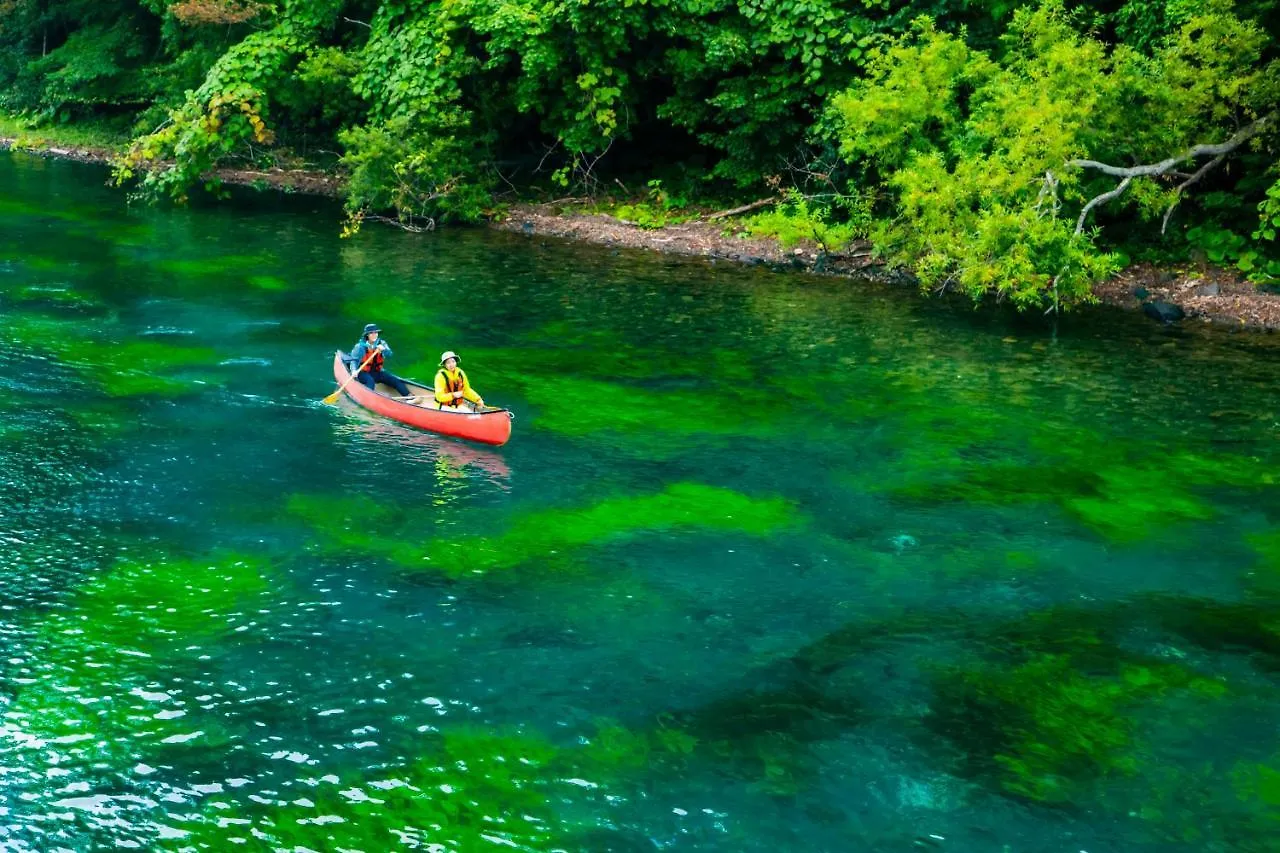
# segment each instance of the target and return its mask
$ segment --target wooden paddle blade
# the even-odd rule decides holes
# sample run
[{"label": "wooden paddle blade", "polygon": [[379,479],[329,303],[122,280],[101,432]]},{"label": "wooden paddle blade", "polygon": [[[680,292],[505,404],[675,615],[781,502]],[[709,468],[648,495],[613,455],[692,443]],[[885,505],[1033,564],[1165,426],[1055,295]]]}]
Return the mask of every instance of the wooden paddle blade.
[{"label": "wooden paddle blade", "polygon": [[349,378],[343,382],[337,390],[327,397],[323,398],[323,403],[330,404],[336,403],[341,394],[346,388],[372,360],[379,350],[374,350],[369,355]]}]

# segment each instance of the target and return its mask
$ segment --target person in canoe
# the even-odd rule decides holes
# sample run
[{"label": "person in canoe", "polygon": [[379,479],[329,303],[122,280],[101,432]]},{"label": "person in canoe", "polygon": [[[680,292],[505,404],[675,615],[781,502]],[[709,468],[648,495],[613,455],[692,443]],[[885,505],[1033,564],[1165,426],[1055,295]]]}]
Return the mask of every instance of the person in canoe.
[{"label": "person in canoe", "polygon": [[[484,407],[483,399],[470,385],[465,372],[458,366],[459,359],[455,352],[447,351],[441,355],[440,368],[435,378],[435,399],[442,410],[450,409],[459,410],[471,409],[476,412]],[[466,403],[472,404],[467,408]]]},{"label": "person in canoe", "polygon": [[391,349],[380,336],[381,330],[377,325],[372,323],[365,326],[361,339],[351,351],[351,357],[355,362],[356,367],[363,365],[357,377],[359,381],[371,390],[375,390],[378,382],[393,387],[402,398],[413,398],[407,385],[403,380],[384,369],[384,360],[393,354]]}]

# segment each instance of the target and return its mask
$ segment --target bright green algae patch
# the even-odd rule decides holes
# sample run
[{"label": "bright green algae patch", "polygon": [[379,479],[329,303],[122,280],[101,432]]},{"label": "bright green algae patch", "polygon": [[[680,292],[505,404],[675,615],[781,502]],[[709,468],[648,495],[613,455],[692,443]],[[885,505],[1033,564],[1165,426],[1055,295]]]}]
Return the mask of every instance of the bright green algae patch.
[{"label": "bright green algae patch", "polygon": [[[949,504],[1002,507],[1039,504],[1055,506],[1104,538],[1120,543],[1136,543],[1169,528],[1212,519],[1216,512],[1203,493],[1212,488],[1229,488],[1249,492],[1275,485],[1276,474],[1257,460],[1234,454],[1205,455],[1187,450],[1145,446],[1140,442],[1119,442],[1083,426],[1067,430],[1053,424],[1000,415],[958,412],[949,418],[946,408],[913,414],[910,408],[903,416],[902,434],[913,437],[882,483],[869,485],[900,502],[930,506]],[[851,482],[864,488],[862,479],[851,478]]]},{"label": "bright green algae patch", "polygon": [[271,268],[275,265],[272,257],[265,255],[221,255],[205,258],[165,259],[155,262],[154,267],[173,276],[188,278],[213,277]]},{"label": "bright green algae patch", "polygon": [[604,431],[637,434],[656,433],[674,437],[704,434],[714,435],[773,434],[767,419],[736,400],[711,394],[688,391],[650,391],[590,380],[580,380],[563,385],[552,383],[530,383],[525,390],[528,401],[539,408],[538,428],[572,436],[589,436]]},{"label": "bright green algae patch", "polygon": [[[607,814],[623,799],[618,792],[633,789],[636,775],[657,765],[675,770],[697,741],[681,731],[664,727],[651,732],[634,732],[608,720],[600,720],[593,733],[570,745],[556,744],[536,732],[446,726],[417,737],[412,749],[415,758],[405,765],[386,768],[375,774],[323,776],[275,803],[262,802],[215,808],[175,824],[189,834],[174,848],[221,850],[257,839],[276,849],[386,850],[404,845],[435,850],[465,851],[486,849],[551,850],[597,850],[594,832],[611,825]],[[579,793],[573,809],[565,806],[570,791]]]},{"label": "bright green algae patch", "polygon": [[199,385],[171,374],[192,368],[208,368],[217,362],[217,353],[206,347],[182,346],[151,340],[130,339],[115,342],[87,329],[80,318],[28,313],[0,320],[0,332],[11,334],[16,340],[37,341],[42,354],[80,373],[112,397],[147,395],[177,396],[191,393],[199,389]]},{"label": "bright green algae patch", "polygon": [[218,809],[180,826],[191,834],[180,843],[184,849],[220,849],[250,843],[256,836],[269,842],[271,849],[329,849],[388,850],[405,844],[443,850],[503,849],[541,850],[566,839],[570,828],[560,821],[552,805],[557,782],[548,770],[562,759],[558,749],[535,735],[468,730],[425,736],[415,750],[421,756],[407,766],[389,768],[377,777],[329,778],[304,791],[290,804],[244,804],[235,809]]},{"label": "bright green algae patch", "polygon": [[[536,409],[536,417],[530,419],[530,428],[578,439],[589,439],[600,434],[622,434],[645,440],[646,452],[660,457],[672,454],[680,447],[671,443],[698,435],[772,438],[780,435],[788,414],[772,405],[775,399],[750,383],[747,371],[729,355],[719,350],[709,353],[715,367],[707,374],[704,366],[658,352],[642,356],[627,351],[615,337],[603,332],[574,339],[591,341],[592,347],[505,349],[480,349],[462,353],[473,384],[493,402],[502,402],[497,390],[518,388],[524,399]],[[419,378],[435,374],[435,363],[418,362],[407,369]],[[644,381],[645,387],[617,380]]]},{"label": "bright green algae patch", "polygon": [[127,758],[145,747],[153,749],[190,742],[206,747],[226,739],[217,722],[200,718],[198,709],[158,688],[156,679],[202,654],[204,645],[227,639],[271,593],[266,566],[252,559],[225,555],[203,560],[124,561],[82,589],[69,610],[49,613],[40,622],[32,658],[22,666],[19,692],[2,716],[6,735],[29,749],[51,749],[84,762]]},{"label": "bright green algae patch", "polygon": [[1258,559],[1255,575],[1259,587],[1280,595],[1280,529],[1263,533],[1254,534],[1248,537],[1249,543],[1257,553]]},{"label": "bright green algae patch", "polygon": [[1237,814],[1231,815],[1238,827],[1235,837],[1235,849],[1249,853],[1274,853],[1280,849],[1280,754],[1268,762],[1239,762],[1234,767],[1231,776],[1232,786],[1237,798]]},{"label": "bright green algae patch", "polygon": [[[372,502],[339,502],[319,496],[293,495],[287,504],[290,511],[324,533],[333,549],[382,557],[405,568],[457,575],[513,568],[533,561],[561,559],[579,550],[647,532],[670,531],[727,531],[763,538],[802,521],[792,504],[780,498],[752,498],[730,490],[696,483],[675,483],[658,494],[612,497],[586,507],[528,511],[514,517],[505,533],[486,535],[470,533],[419,542],[403,542],[415,529],[428,530],[432,512],[404,512]],[[398,536],[377,536],[363,532],[373,527],[382,527],[394,517]]]},{"label": "bright green algae patch", "polygon": [[1040,802],[1072,803],[1088,792],[1088,784],[1109,774],[1134,775],[1143,760],[1138,745],[1141,723],[1135,714],[1140,707],[1160,705],[1182,691],[1208,699],[1225,696],[1226,686],[1175,665],[1155,662],[1122,663],[1111,672],[1091,672],[1070,654],[1037,654],[1012,669],[996,666],[958,670],[939,678],[939,726],[949,731],[961,725],[970,727],[965,740],[975,735],[989,747],[968,757],[971,768],[994,777],[1005,791]]},{"label": "bright green algae patch", "polygon": [[[1221,636],[1194,631],[1203,618],[1246,622],[1252,616],[1238,608],[1196,600],[1157,596],[1095,609],[1062,607],[1008,618],[978,620],[960,611],[905,612],[876,621],[857,621],[768,666],[756,680],[793,683],[789,690],[804,708],[835,707],[873,695],[872,684],[886,651],[912,647],[915,638],[965,635],[964,643],[928,642],[916,648],[915,659],[931,679],[933,695],[920,722],[927,731],[927,747],[958,776],[1032,807],[1103,809],[1134,818],[1140,808],[1159,838],[1203,830],[1203,838],[1233,836],[1240,826],[1194,826],[1196,811],[1190,798],[1179,801],[1178,790],[1194,783],[1205,809],[1227,789],[1231,761],[1188,769],[1167,754],[1168,744],[1212,743],[1245,704],[1274,701],[1277,688],[1241,669],[1227,675],[1207,673],[1205,651],[1220,649]],[[1274,733],[1259,727],[1258,749],[1273,749]]]},{"label": "bright green algae patch", "polygon": [[149,341],[132,341],[121,344],[101,344],[85,342],[77,346],[72,344],[63,355],[69,362],[87,371],[104,389],[110,396],[119,397],[151,394],[166,395],[179,395],[191,393],[199,388],[190,382],[167,374],[190,367],[207,367],[216,361],[215,351],[206,348],[173,346]]}]

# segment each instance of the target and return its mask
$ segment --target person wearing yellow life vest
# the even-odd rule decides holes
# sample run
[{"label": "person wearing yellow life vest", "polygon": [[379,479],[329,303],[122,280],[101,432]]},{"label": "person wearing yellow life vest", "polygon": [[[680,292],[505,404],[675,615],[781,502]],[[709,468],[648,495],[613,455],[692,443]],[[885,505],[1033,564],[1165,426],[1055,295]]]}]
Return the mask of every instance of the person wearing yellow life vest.
[{"label": "person wearing yellow life vest", "polygon": [[[458,365],[459,359],[455,352],[447,351],[442,354],[440,364],[441,369],[437,373],[435,379],[435,399],[442,409],[464,410],[470,408],[477,410],[484,407],[483,399],[471,387],[464,371]],[[471,403],[471,407],[467,407],[464,403]]]}]

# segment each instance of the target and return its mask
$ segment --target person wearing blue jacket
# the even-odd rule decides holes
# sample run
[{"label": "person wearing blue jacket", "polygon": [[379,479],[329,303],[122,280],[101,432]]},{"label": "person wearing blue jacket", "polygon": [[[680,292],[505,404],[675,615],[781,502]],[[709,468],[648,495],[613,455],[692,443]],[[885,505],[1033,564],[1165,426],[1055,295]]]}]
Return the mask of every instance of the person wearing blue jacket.
[{"label": "person wearing blue jacket", "polygon": [[391,386],[403,397],[411,397],[409,389],[404,381],[384,369],[385,358],[392,355],[391,348],[380,337],[381,329],[375,324],[365,325],[361,339],[350,353],[356,367],[363,365],[356,379],[370,389],[375,390],[378,382]]}]

